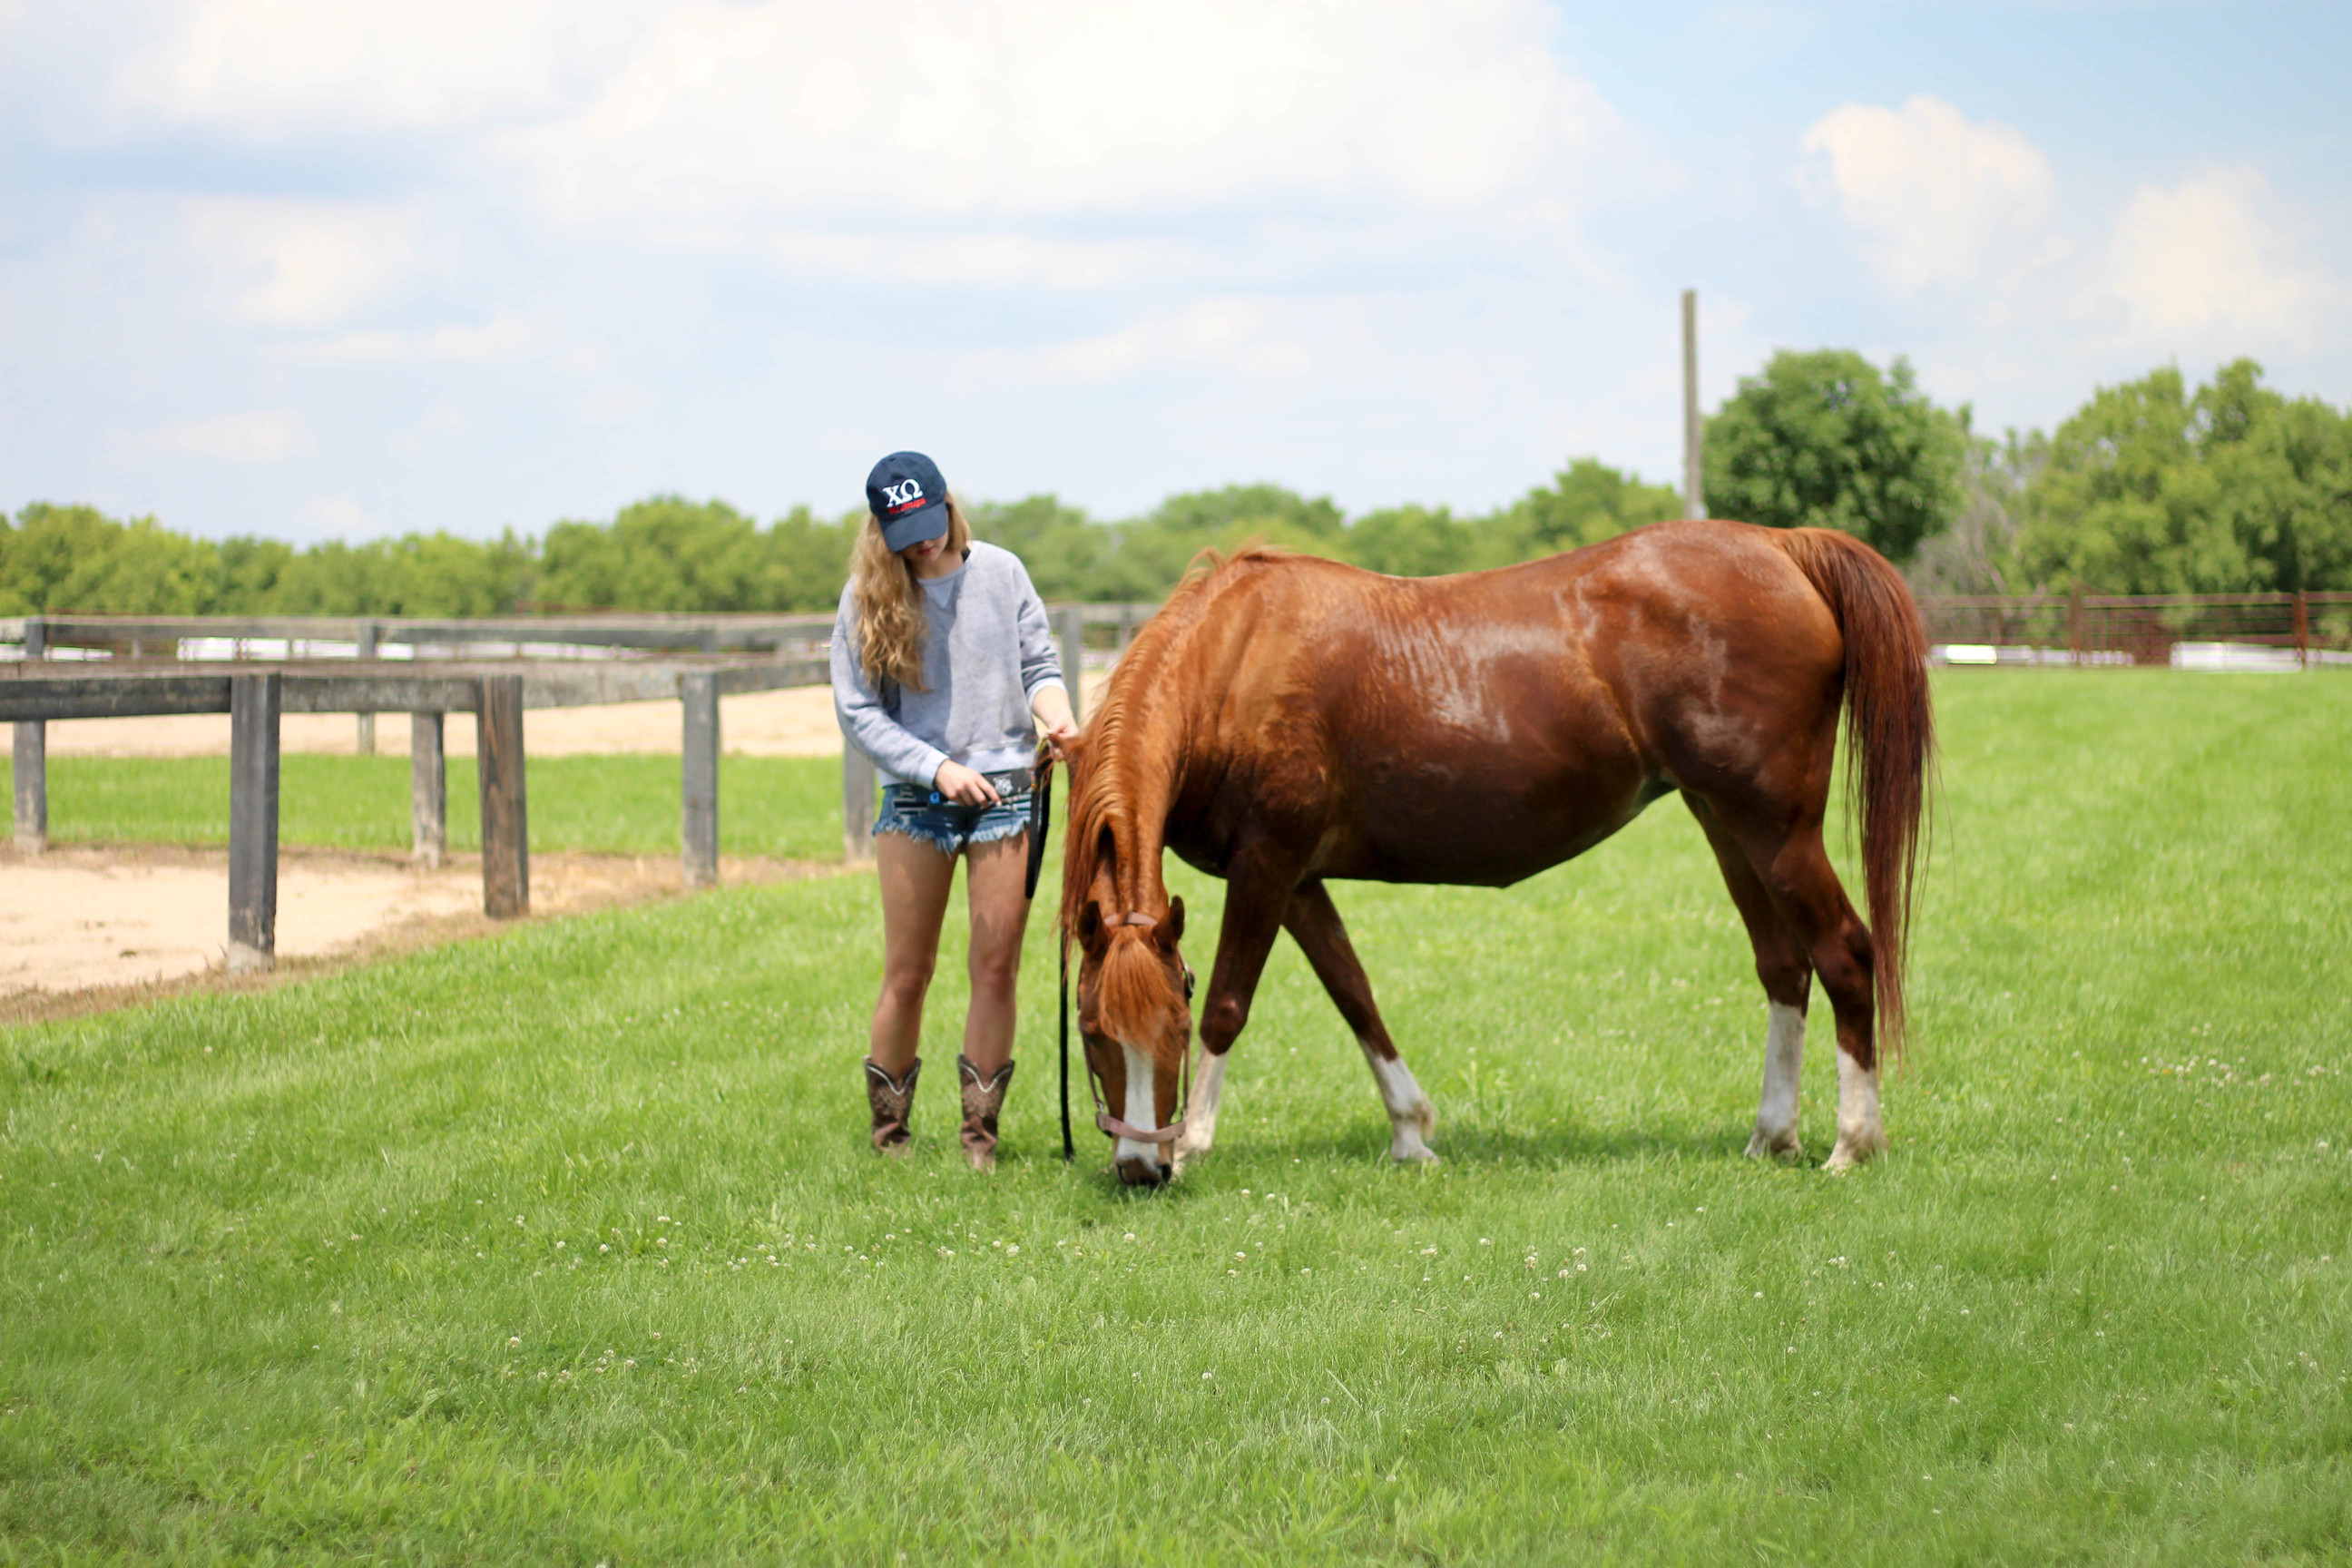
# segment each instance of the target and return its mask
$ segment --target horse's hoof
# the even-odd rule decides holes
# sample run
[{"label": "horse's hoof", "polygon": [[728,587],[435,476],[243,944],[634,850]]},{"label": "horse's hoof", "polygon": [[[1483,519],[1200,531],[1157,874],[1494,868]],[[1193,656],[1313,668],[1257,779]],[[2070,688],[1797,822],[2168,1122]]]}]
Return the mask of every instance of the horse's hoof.
[{"label": "horse's hoof", "polygon": [[1391,1150],[1391,1160],[1402,1164],[1434,1163],[1440,1156],[1424,1142],[1421,1129],[1411,1122],[1396,1124]]},{"label": "horse's hoof", "polygon": [[1748,1159],[1774,1159],[1788,1163],[1794,1163],[1801,1158],[1801,1142],[1794,1131],[1769,1136],[1760,1128],[1753,1132],[1745,1152]]},{"label": "horse's hoof", "polygon": [[1851,1138],[1842,1134],[1824,1166],[1825,1171],[1834,1173],[1841,1173],[1855,1168],[1885,1152],[1888,1145],[1884,1133],[1874,1133],[1868,1135]]}]

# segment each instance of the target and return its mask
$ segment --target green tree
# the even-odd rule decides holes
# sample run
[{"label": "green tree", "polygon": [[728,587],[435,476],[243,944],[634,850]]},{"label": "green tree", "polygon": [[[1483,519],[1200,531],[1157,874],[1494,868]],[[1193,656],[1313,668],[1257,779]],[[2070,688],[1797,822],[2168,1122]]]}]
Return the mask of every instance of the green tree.
[{"label": "green tree", "polygon": [[1896,562],[1907,560],[1925,540],[1946,526],[1960,509],[1958,477],[1968,445],[1968,413],[1940,410],[1917,390],[1909,363],[1898,356],[1885,374],[1853,351],[1778,352],[1759,374],[1742,378],[1736,395],[1706,424],[1705,494],[1712,514],[1777,527],[1821,526],[1853,533]]},{"label": "green tree", "polygon": [[1349,560],[1370,570],[1398,576],[1431,576],[1467,570],[1476,538],[1471,525],[1454,517],[1448,509],[1410,505],[1371,511],[1355,520],[1349,528],[1348,548]]},{"label": "green tree", "polygon": [[1149,599],[1165,595],[1200,550],[1230,552],[1253,542],[1265,542],[1329,557],[1345,557],[1347,547],[1345,516],[1328,498],[1307,499],[1279,486],[1259,484],[1172,495],[1147,516],[1118,526],[1117,544],[1099,560],[1094,581],[1098,599]]},{"label": "green tree", "polygon": [[22,509],[12,528],[0,518],[0,613],[63,612],[171,615],[207,613],[215,607],[222,591],[222,564],[216,546],[169,532],[150,516],[123,524],[88,506],[34,503]]},{"label": "green tree", "polygon": [[857,528],[867,523],[867,514],[860,509],[829,523],[816,518],[809,508],[802,505],[772,524],[762,538],[769,562],[765,578],[773,601],[760,607],[782,612],[816,612],[835,609],[845,581]]},{"label": "green tree", "polygon": [[2049,440],[2038,431],[2023,435],[2011,429],[2000,442],[1983,437],[1970,438],[1959,480],[1960,506],[1951,526],[1929,537],[1917,552],[1906,574],[1916,593],[1954,595],[2008,595],[2024,591],[2027,580],[2016,555],[2028,493],[2048,460]]},{"label": "green tree", "polygon": [[2030,580],[2048,586],[2140,594],[2310,590],[2352,587],[2352,417],[2314,399],[2290,401],[2262,384],[2260,365],[2242,359],[2221,368],[2211,383],[2190,394],[2177,367],[2161,368],[2138,381],[2101,389],[2051,437],[2049,462],[2029,491],[2018,552]]},{"label": "green tree", "polygon": [[223,583],[218,612],[226,614],[259,614],[275,605],[278,583],[295,556],[292,547],[283,542],[240,535],[223,541],[219,546]]},{"label": "green tree", "polygon": [[766,608],[782,588],[772,577],[756,524],[723,501],[692,502],[665,494],[624,508],[610,525],[565,520],[550,527],[541,546],[537,597],[544,607],[573,609],[604,608],[730,611]]},{"label": "green tree", "polygon": [[1684,508],[1679,492],[1670,486],[1653,484],[1588,457],[1578,458],[1556,475],[1552,486],[1538,488],[1486,523],[1489,540],[1479,564],[1498,564],[1566,552],[1601,542],[1643,525],[1680,516]]},{"label": "green tree", "polygon": [[1013,503],[979,503],[966,509],[975,535],[1013,552],[1022,559],[1041,595],[1048,600],[1116,599],[1110,562],[1122,542],[1119,531],[1092,522],[1082,510],[1065,506],[1052,494],[1036,494]]}]

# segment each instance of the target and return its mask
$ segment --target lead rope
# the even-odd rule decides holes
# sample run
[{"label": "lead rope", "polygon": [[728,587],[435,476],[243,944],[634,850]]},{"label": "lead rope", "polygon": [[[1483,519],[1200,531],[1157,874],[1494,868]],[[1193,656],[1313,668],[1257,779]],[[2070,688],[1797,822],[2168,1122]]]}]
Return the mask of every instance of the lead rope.
[{"label": "lead rope", "polygon": [[[1025,896],[1033,901],[1040,879],[1050,826],[1053,758],[1049,742],[1041,742],[1030,813],[1028,858],[1025,877]],[[1059,994],[1060,1090],[1063,1157],[1066,1163],[1074,1162],[1075,1154],[1069,1105],[1069,1021],[1067,961],[1067,935],[1056,920]]]},{"label": "lead rope", "polygon": [[1057,925],[1057,944],[1060,959],[1060,1076],[1063,1157],[1066,1163],[1074,1162],[1074,1147],[1070,1110],[1069,1081],[1069,1018],[1066,933],[1060,932]]}]

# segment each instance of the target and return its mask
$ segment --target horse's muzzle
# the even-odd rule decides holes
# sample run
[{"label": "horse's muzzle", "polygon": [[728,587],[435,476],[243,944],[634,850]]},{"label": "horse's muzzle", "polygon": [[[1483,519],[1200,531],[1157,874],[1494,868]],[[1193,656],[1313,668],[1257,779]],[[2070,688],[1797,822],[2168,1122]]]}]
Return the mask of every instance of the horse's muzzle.
[{"label": "horse's muzzle", "polygon": [[1166,1184],[1171,1177],[1171,1168],[1157,1160],[1126,1157],[1116,1160],[1116,1168],[1123,1184],[1129,1186],[1159,1187]]}]

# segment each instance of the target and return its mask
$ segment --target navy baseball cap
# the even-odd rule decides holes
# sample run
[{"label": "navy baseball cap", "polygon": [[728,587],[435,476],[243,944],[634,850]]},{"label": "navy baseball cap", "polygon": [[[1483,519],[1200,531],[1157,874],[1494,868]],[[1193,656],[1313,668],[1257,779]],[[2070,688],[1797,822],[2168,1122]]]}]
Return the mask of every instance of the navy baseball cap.
[{"label": "navy baseball cap", "polygon": [[887,455],[874,467],[866,484],[869,510],[880,524],[887,547],[895,552],[915,543],[941,537],[948,531],[947,487],[935,464],[926,456],[910,450]]}]

